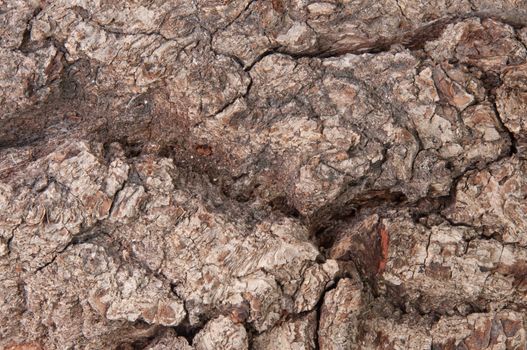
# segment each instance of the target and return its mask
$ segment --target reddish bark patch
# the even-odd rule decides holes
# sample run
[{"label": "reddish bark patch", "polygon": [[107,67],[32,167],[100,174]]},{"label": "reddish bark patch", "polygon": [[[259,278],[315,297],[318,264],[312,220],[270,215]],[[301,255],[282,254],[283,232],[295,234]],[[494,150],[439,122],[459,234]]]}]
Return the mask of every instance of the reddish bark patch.
[{"label": "reddish bark patch", "polygon": [[507,337],[512,337],[516,335],[518,331],[522,328],[522,324],[521,321],[517,321],[505,319],[506,320],[501,320],[502,327],[504,332]]},{"label": "reddish bark patch", "polygon": [[274,10],[275,11],[281,14],[283,14],[285,10],[284,5],[282,1],[283,0],[272,0],[271,2]]},{"label": "reddish bark patch", "polygon": [[211,147],[208,145],[199,145],[195,148],[197,153],[202,156],[211,156],[213,152]]},{"label": "reddish bark patch", "polygon": [[379,274],[383,272],[384,272],[388,258],[389,240],[389,234],[384,225],[379,225],[378,234],[379,234],[380,244],[380,259],[379,261],[377,273]]}]

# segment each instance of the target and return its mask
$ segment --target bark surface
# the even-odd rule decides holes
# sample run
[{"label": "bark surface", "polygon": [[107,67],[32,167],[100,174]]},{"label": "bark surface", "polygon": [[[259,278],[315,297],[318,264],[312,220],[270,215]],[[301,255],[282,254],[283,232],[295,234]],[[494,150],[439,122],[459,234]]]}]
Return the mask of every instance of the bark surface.
[{"label": "bark surface", "polygon": [[0,329],[0,348],[12,350],[75,349],[324,350],[367,349],[526,349],[527,338],[527,2],[523,0],[382,0],[169,0],[0,0]]}]

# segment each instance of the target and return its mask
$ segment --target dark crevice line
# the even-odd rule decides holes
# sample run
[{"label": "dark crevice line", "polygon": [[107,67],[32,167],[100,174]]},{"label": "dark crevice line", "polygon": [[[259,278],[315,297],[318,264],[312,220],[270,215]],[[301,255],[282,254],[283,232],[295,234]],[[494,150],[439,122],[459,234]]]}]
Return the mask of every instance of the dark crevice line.
[{"label": "dark crevice line", "polygon": [[510,149],[508,155],[508,157],[512,157],[514,155],[518,153],[518,141],[516,137],[512,131],[505,125],[497,107],[495,100],[493,100],[491,106],[495,114],[500,127],[505,131],[508,136],[510,140]]},{"label": "dark crevice line", "polygon": [[[61,249],[55,253],[51,260],[45,263],[41,266],[35,269],[34,273],[40,272],[40,271],[54,263],[59,256],[72,246],[87,243],[92,241],[99,237],[104,236],[108,236],[110,235],[102,230],[101,231],[99,226],[101,222],[99,222],[94,225],[72,236],[69,242]],[[92,232],[96,230],[98,232]]]},{"label": "dark crevice line", "polygon": [[36,7],[31,16],[26,23],[26,27],[24,31],[22,41],[17,50],[21,52],[26,54],[29,52],[28,49],[29,44],[31,39],[32,21],[39,15],[42,10],[42,7]]}]

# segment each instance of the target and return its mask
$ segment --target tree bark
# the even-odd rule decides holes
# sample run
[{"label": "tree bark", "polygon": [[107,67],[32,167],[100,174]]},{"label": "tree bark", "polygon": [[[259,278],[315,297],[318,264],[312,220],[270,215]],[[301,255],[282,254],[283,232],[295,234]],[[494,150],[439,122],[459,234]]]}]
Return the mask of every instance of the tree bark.
[{"label": "tree bark", "polygon": [[0,349],[265,349],[526,349],[527,201],[527,2],[516,0],[416,1],[180,0],[0,0],[0,273]]}]

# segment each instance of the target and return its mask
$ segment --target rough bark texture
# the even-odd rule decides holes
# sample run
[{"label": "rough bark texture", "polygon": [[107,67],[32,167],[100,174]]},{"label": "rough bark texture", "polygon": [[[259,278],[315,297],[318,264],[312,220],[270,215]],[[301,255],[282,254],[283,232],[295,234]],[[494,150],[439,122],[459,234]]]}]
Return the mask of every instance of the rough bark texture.
[{"label": "rough bark texture", "polygon": [[0,349],[191,349],[322,350],[365,349],[526,349],[527,341],[527,26],[527,2],[520,0],[382,0],[169,0],[0,0]]}]

